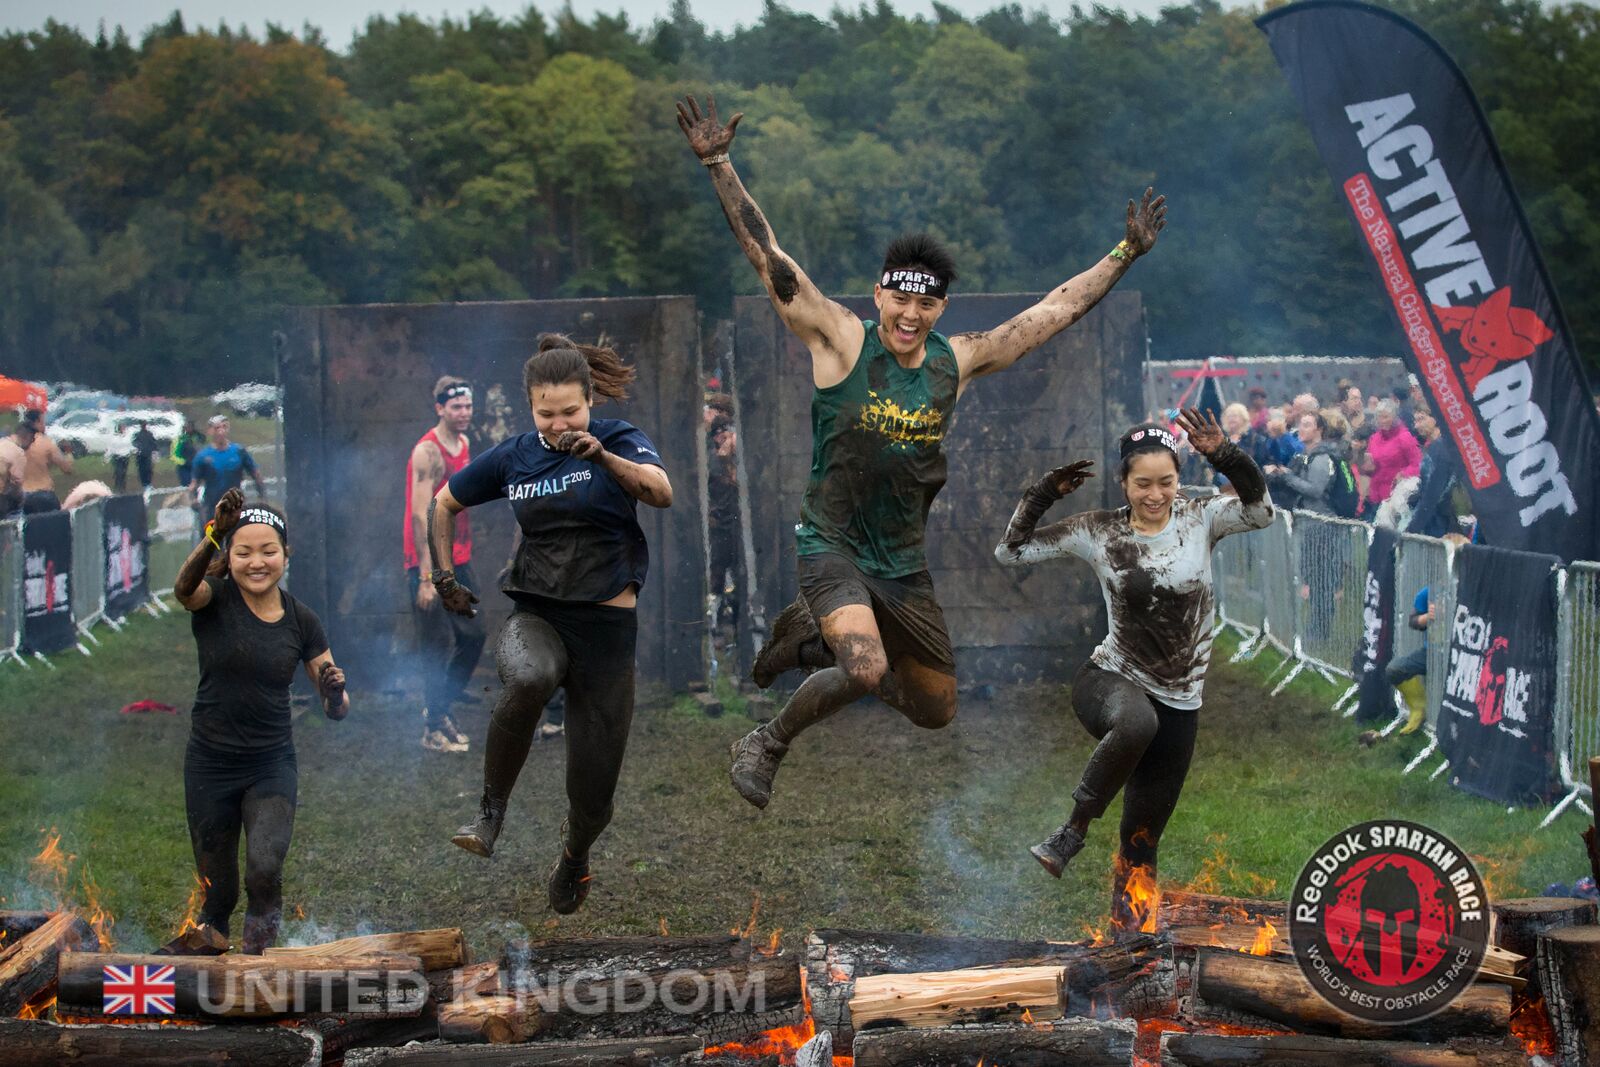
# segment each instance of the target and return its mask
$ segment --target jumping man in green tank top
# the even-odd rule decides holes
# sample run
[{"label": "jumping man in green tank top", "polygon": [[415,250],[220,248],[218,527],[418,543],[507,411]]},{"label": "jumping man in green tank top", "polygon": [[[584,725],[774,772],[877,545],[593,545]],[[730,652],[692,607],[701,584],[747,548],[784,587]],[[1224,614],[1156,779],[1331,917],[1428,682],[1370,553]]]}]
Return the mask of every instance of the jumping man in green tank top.
[{"label": "jumping man in green tank top", "polygon": [[948,633],[927,569],[922,539],[930,506],[947,477],[942,444],[956,401],[972,378],[1006,368],[1087,313],[1155,242],[1165,223],[1165,199],[1147,188],[1140,203],[1127,202],[1125,237],[1107,256],[995,330],[946,337],[934,331],[956,273],[951,255],[927,234],[903,236],[891,243],[873,296],[879,319],[865,322],[823,295],[780,246],[728,159],[740,113],[723,126],[708,95],[704,114],[692,96],[678,105],[678,122],[709,175],[734,235],[761,278],[782,321],[811,351],[813,458],[797,531],[800,598],[779,616],[752,672],[763,688],[785,669],[820,667],[803,683],[777,717],[733,744],[732,783],[757,808],[768,804],[776,771],[794,736],[870,692],[923,728],[944,728],[956,715],[955,665]]}]

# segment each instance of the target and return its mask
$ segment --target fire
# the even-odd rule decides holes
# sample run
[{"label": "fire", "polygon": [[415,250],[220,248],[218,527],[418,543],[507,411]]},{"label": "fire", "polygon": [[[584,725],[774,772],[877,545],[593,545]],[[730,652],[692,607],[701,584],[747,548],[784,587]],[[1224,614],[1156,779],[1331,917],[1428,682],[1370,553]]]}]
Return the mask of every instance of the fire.
[{"label": "fire", "polygon": [[179,936],[198,927],[197,917],[204,900],[206,892],[209,886],[209,880],[203,878],[196,872],[194,876],[194,883],[190,891],[185,908],[185,912],[178,931]]},{"label": "fire", "polygon": [[730,929],[730,933],[734,936],[747,940],[753,937],[757,926],[761,902],[760,892],[756,892],[753,896],[751,912],[747,924],[742,928],[735,926]]},{"label": "fire", "polygon": [[55,907],[78,911],[100,939],[102,952],[115,947],[112,932],[114,918],[101,899],[101,892],[86,866],[80,871],[80,890],[84,903],[81,907],[75,904],[68,889],[71,877],[71,865],[77,857],[61,848],[61,834],[52,826],[43,832],[45,841],[39,853],[30,860],[29,880],[50,896]]},{"label": "fire", "polygon": [[41,1000],[36,1000],[24,1005],[16,1018],[24,1020],[45,1019],[55,1006],[57,999],[56,995],[52,992],[45,998]]},{"label": "fire", "polygon": [[[294,907],[293,912],[293,919],[303,922],[306,918],[306,912],[303,906],[297,903]],[[208,879],[205,885],[209,885]]]},{"label": "fire", "polygon": [[1161,894],[1152,869],[1147,865],[1136,865],[1128,873],[1122,889],[1123,900],[1129,917],[1127,925],[1141,932],[1156,933]]},{"label": "fire", "polygon": [[664,915],[658,916],[659,926],[659,935],[664,938],[670,936],[667,922]]},{"label": "fire", "polygon": [[1247,949],[1240,950],[1250,954],[1260,956],[1267,956],[1271,954],[1277,933],[1276,929],[1270,921],[1263,919],[1262,924],[1257,930],[1253,944]]},{"label": "fire", "polygon": [[1523,999],[1518,997],[1510,1019],[1510,1030],[1523,1045],[1529,1056],[1555,1057],[1557,1049],[1556,1039],[1542,998]]},{"label": "fire", "polygon": [[81,884],[85,902],[83,908],[79,909],[83,917],[99,938],[101,951],[111,951],[115,945],[115,940],[112,932],[115,924],[115,919],[101,899],[101,891],[86,867],[81,874]]},{"label": "fire", "polygon": [[763,947],[756,950],[759,953],[766,956],[773,956],[778,955],[781,951],[781,940],[782,928],[775,928],[770,935],[767,944]]},{"label": "fire", "polygon": [[30,860],[30,881],[41,889],[51,893],[56,901],[61,901],[67,884],[70,863],[76,857],[60,848],[61,835],[52,827],[45,832],[46,841],[40,852]]},{"label": "fire", "polygon": [[[703,1055],[708,1059],[718,1056],[754,1060],[777,1055],[781,1064],[792,1065],[795,1061],[795,1053],[817,1034],[812,1012],[812,1005],[802,970],[802,1003],[804,1015],[800,1023],[769,1030],[745,1042],[730,1043],[706,1049]],[[832,1060],[833,1067],[853,1067],[853,1057],[846,1055],[835,1055]]]}]

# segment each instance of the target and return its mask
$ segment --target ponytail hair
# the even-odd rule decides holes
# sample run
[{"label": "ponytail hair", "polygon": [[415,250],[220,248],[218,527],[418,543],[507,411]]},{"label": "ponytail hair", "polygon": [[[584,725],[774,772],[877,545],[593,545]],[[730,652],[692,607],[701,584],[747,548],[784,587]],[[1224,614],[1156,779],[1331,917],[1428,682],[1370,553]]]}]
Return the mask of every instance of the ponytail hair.
[{"label": "ponytail hair", "polygon": [[546,334],[541,336],[537,352],[525,362],[523,375],[525,392],[530,392],[536,387],[580,383],[586,400],[623,400],[627,398],[627,387],[635,378],[635,369],[623,363],[620,357],[613,348],[578,343],[561,334]]}]

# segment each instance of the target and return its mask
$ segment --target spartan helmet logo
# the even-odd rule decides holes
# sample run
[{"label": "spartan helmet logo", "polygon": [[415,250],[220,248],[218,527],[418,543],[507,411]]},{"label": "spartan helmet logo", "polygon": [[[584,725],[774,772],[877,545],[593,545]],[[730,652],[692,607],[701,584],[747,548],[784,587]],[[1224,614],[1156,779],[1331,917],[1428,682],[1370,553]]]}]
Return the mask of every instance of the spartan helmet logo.
[{"label": "spartan helmet logo", "polygon": [[1360,892],[1360,931],[1357,939],[1369,970],[1382,985],[1398,982],[1409,972],[1416,957],[1422,904],[1418,889],[1407,871],[1402,867],[1385,865],[1369,875]]}]

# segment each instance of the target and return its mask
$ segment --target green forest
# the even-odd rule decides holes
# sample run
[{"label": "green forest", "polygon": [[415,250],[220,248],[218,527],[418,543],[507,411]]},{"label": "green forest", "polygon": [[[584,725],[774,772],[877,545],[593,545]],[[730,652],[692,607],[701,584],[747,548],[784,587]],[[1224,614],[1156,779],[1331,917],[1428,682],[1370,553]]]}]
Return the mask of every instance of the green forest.
[{"label": "green forest", "polygon": [[[892,235],[925,228],[953,246],[962,277],[954,292],[1043,291],[1086,267],[1119,240],[1125,201],[1151,183],[1170,198],[1170,226],[1125,284],[1143,292],[1155,357],[1225,354],[1398,354],[1403,341],[1251,9],[1200,0],[1141,19],[1096,6],[1059,18],[1011,4],[972,19],[936,5],[933,18],[906,17],[881,0],[817,19],[768,0],[758,22],[726,33],[710,32],[680,0],[669,17],[647,27],[531,7],[509,21],[484,12],[460,21],[373,17],[346,52],[332,50],[314,27],[248,32],[167,24],[88,36],[60,24],[0,38],[0,368],[15,374],[169,393],[272,377],[273,309],[282,304],[450,301],[689,293],[713,316],[757,286],[674,119],[674,98],[713,90],[723,115],[746,112],[732,155],[783,245],[828,293],[866,292]],[[1402,0],[1391,5],[1434,35],[1465,69],[1486,109],[1587,359],[1600,356],[1600,234],[1590,205],[1600,192],[1600,10],[1525,0]]]}]

